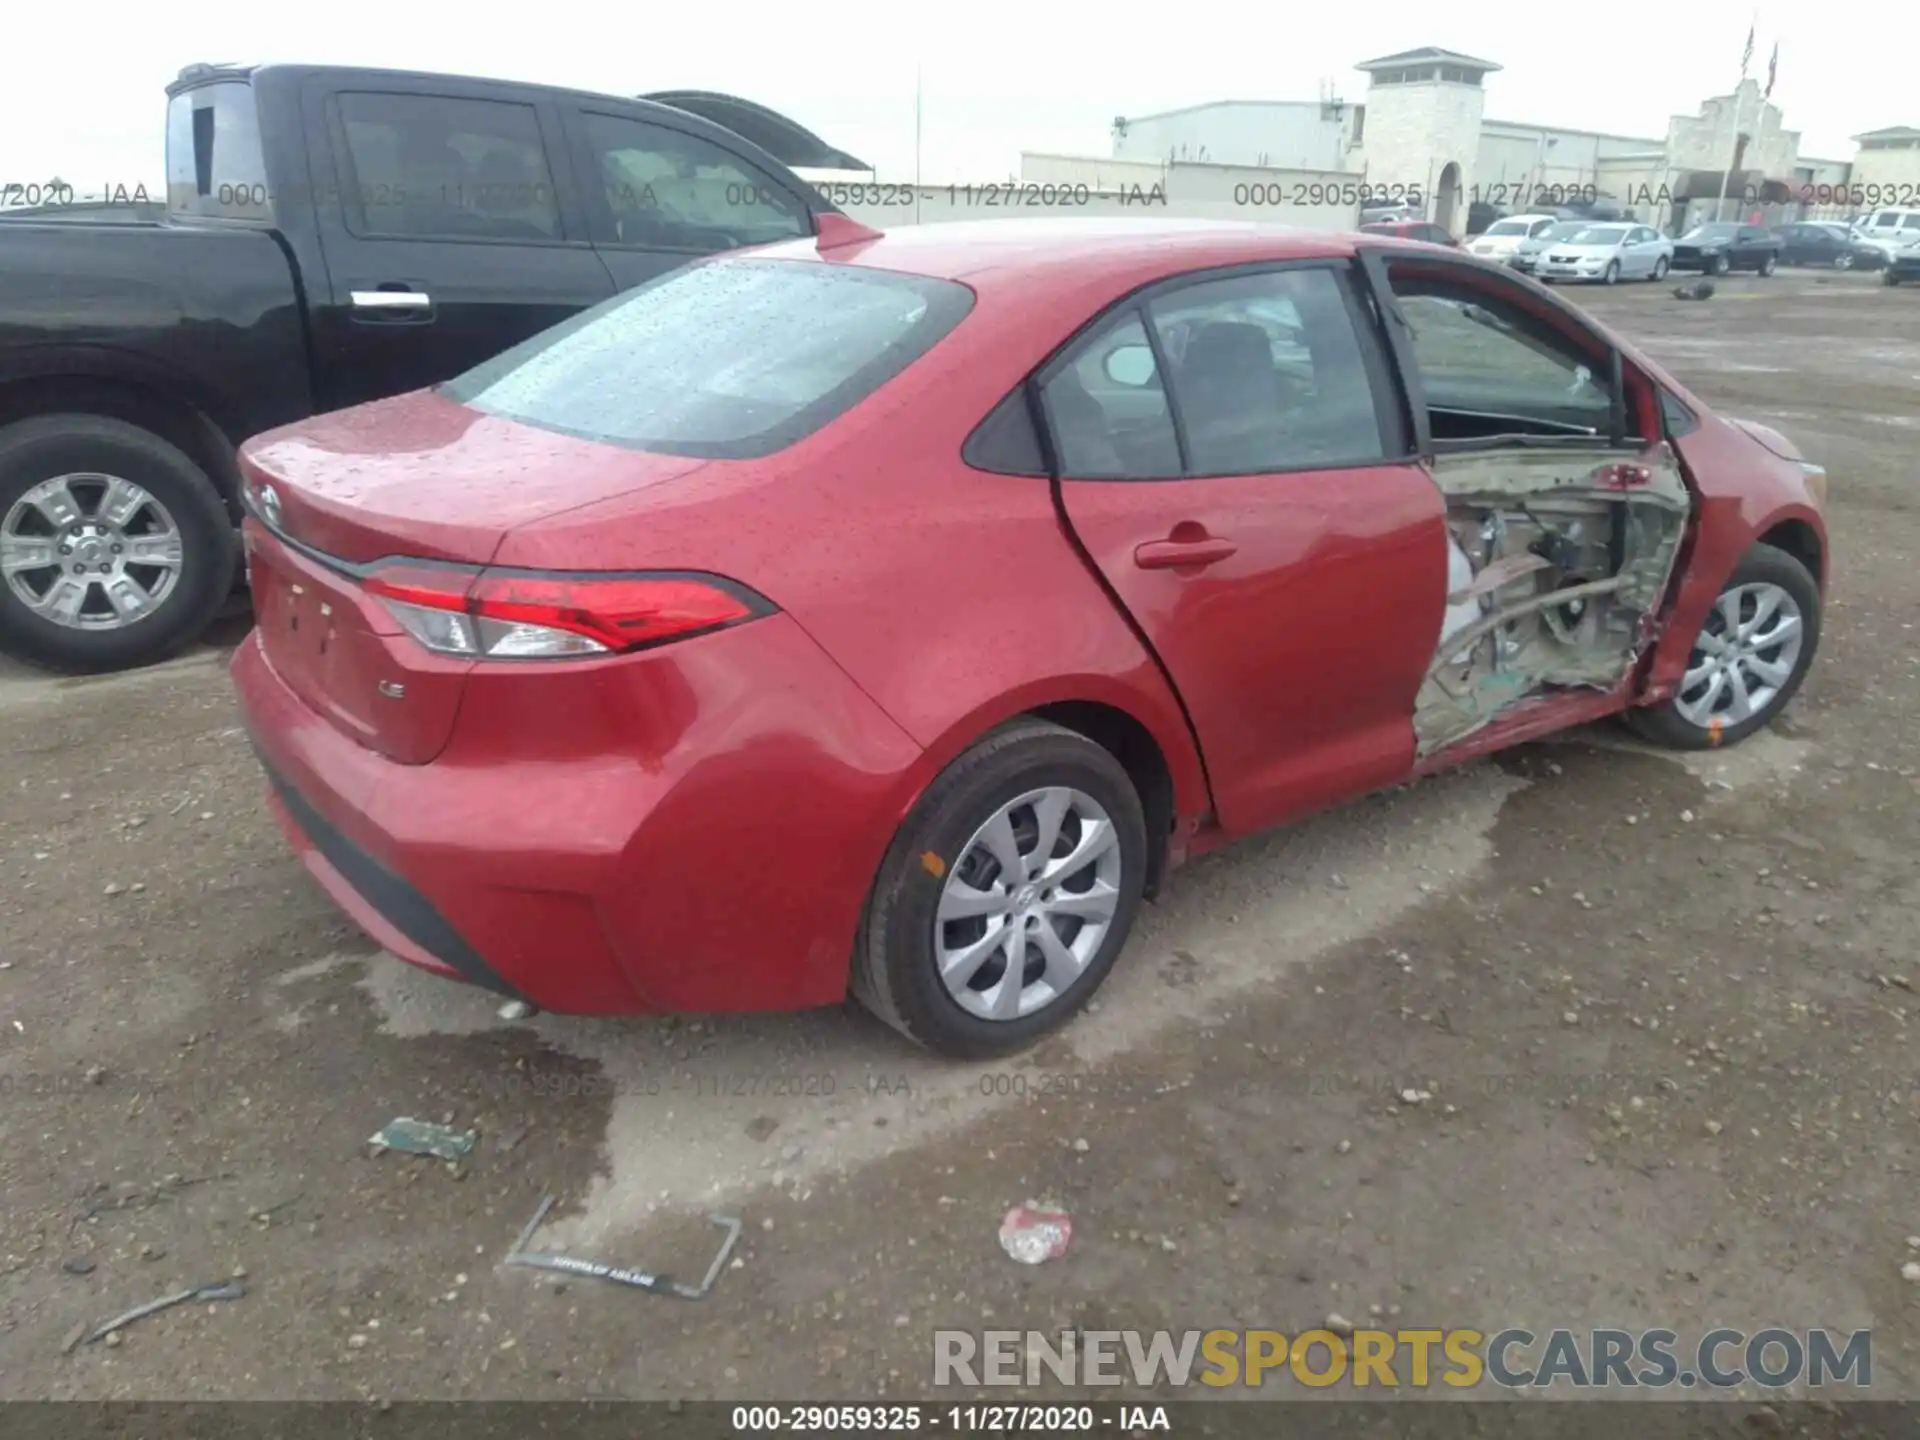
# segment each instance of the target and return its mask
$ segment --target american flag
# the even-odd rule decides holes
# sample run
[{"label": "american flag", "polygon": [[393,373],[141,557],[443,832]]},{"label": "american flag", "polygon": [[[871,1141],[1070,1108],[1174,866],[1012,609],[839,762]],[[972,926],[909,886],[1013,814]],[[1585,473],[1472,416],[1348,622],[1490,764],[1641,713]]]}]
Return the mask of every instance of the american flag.
[{"label": "american flag", "polygon": [[1756,22],[1751,26],[1743,51],[1740,74],[1743,82],[1747,78],[1754,50]]},{"label": "american flag", "polygon": [[1762,99],[1770,97],[1774,85],[1777,68],[1778,52],[1778,42],[1776,42],[1770,58],[1767,81]]}]

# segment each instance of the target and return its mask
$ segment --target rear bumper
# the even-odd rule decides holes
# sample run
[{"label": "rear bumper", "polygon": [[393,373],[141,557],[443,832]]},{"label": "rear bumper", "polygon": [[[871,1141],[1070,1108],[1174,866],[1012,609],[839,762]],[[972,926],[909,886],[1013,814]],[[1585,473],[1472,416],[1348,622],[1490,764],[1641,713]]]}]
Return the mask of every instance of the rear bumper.
[{"label": "rear bumper", "polygon": [[383,947],[405,962],[561,1013],[709,1012],[793,1008],[839,1002],[865,893],[913,784],[920,752],[785,615],[618,661],[502,676],[500,692],[472,682],[448,748],[430,765],[400,764],[360,744],[307,705],[275,670],[257,632],[242,644],[231,666],[243,719],[270,780],[270,805],[300,859],[326,893]]}]

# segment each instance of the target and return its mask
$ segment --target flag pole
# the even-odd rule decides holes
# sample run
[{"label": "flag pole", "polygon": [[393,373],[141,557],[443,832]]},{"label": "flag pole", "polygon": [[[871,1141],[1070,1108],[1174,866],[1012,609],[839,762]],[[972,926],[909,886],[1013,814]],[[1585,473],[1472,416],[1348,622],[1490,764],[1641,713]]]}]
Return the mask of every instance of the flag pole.
[{"label": "flag pole", "polygon": [[1717,223],[1724,218],[1724,206],[1730,186],[1732,169],[1739,156],[1739,121],[1745,83],[1752,56],[1757,25],[1757,10],[1751,24],[1742,58],[1740,76],[1733,98],[1732,148],[1716,205],[1714,219]]}]

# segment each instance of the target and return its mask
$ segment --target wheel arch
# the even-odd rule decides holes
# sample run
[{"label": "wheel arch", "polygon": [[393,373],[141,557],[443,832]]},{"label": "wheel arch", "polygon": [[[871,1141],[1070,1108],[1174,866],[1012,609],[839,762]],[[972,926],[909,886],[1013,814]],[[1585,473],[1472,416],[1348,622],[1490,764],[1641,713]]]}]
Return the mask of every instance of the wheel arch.
[{"label": "wheel arch", "polygon": [[1824,596],[1827,581],[1825,552],[1821,536],[1814,526],[1801,518],[1787,518],[1773,524],[1757,537],[1756,543],[1767,545],[1785,552],[1805,566]]},{"label": "wheel arch", "polygon": [[1120,681],[1098,676],[1080,676],[1022,687],[981,705],[950,725],[924,752],[903,795],[893,829],[897,828],[935,779],[952,761],[1000,726],[1025,718],[1046,720],[1086,737],[1111,753],[1133,781],[1147,815],[1150,854],[1146,893],[1153,895],[1164,876],[1185,854],[1187,836],[1211,811],[1210,794],[1200,756],[1176,703],[1160,703]]},{"label": "wheel arch", "polygon": [[240,478],[234,442],[202,407],[161,376],[113,365],[96,357],[68,356],[55,363],[42,356],[29,368],[0,376],[0,427],[34,417],[64,413],[84,413],[122,421],[153,433],[181,451],[207,475],[237,525]]}]

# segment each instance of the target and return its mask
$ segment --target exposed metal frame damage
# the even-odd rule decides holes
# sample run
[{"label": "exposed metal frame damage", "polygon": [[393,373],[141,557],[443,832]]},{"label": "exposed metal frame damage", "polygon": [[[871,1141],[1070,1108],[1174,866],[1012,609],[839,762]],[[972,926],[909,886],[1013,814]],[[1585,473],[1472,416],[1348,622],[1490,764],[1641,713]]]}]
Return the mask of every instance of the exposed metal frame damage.
[{"label": "exposed metal frame damage", "polygon": [[1693,504],[1675,454],[1665,441],[1650,445],[1633,460],[1599,439],[1591,446],[1439,454],[1428,463],[1447,506],[1449,577],[1447,603],[1433,660],[1416,699],[1413,726],[1422,759],[1477,732],[1512,706],[1556,688],[1612,689],[1623,682],[1642,654],[1675,564]]}]

